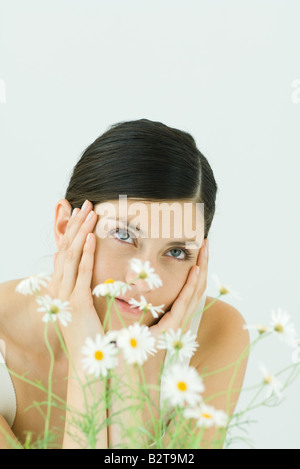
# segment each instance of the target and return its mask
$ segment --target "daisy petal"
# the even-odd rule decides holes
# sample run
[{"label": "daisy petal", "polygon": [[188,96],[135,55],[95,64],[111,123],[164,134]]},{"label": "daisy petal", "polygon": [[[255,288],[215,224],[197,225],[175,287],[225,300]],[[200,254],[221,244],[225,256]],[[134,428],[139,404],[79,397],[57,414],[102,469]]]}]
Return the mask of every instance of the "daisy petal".
[{"label": "daisy petal", "polygon": [[162,379],[162,397],[163,401],[167,401],[171,406],[184,406],[186,402],[188,405],[193,406],[202,401],[201,393],[204,392],[204,387],[202,379],[195,368],[180,364],[176,364],[168,367]]},{"label": "daisy petal", "polygon": [[117,346],[122,350],[125,361],[129,364],[137,364],[142,365],[148,358],[148,354],[152,355],[157,352],[154,346],[155,342],[155,338],[151,335],[150,330],[147,326],[135,323],[127,328],[122,329],[119,333],[117,337]]},{"label": "daisy petal", "polygon": [[35,293],[40,291],[41,286],[46,287],[49,282],[51,279],[51,274],[42,273],[40,274],[31,276],[21,281],[17,286],[15,290],[15,291],[24,295],[32,295]]},{"label": "daisy petal", "polygon": [[116,367],[118,363],[118,358],[116,357],[117,351],[116,347],[110,342],[110,338],[106,335],[102,336],[99,334],[97,334],[95,340],[89,337],[85,339],[85,344],[82,348],[82,353],[84,356],[82,359],[83,370],[87,370],[87,373],[95,376],[96,377],[107,377],[108,371]]},{"label": "daisy petal", "polygon": [[151,289],[156,288],[162,286],[162,281],[158,275],[157,275],[152,267],[150,267],[150,262],[145,260],[144,264],[141,260],[134,258],[133,257],[130,261],[130,265],[132,270],[138,274],[138,278],[143,279],[147,282],[150,288]]}]

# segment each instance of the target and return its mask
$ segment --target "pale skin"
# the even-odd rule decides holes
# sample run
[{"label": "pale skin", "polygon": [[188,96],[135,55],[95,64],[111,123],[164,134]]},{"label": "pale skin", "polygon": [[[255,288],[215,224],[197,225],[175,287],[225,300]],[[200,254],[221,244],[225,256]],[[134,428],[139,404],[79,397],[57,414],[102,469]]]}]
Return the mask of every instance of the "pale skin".
[{"label": "pale skin", "polygon": [[[69,202],[63,198],[56,205],[54,231],[58,252],[55,256],[52,282],[40,293],[70,301],[73,311],[73,321],[65,328],[60,328],[68,352],[77,369],[81,370],[81,348],[87,336],[95,337],[96,332],[103,333],[103,323],[106,311],[106,299],[93,297],[91,293],[96,285],[110,278],[132,283],[130,297],[137,299],[142,295],[153,305],[165,304],[165,313],[155,320],[149,311],[142,320],[156,337],[166,328],[176,330],[183,325],[186,318],[195,312],[206,289],[209,256],[204,238],[199,249],[191,250],[193,256],[188,260],[184,260],[184,254],[180,253],[179,260],[172,254],[183,248],[166,247],[167,239],[121,239],[120,235],[104,239],[97,236],[97,226],[99,222],[98,207],[88,202],[84,210],[75,209],[74,218]],[[26,372],[26,377],[33,381],[38,379],[47,387],[48,371],[50,360],[44,339],[44,324],[41,320],[34,297],[20,295],[14,291],[21,278],[0,284],[0,338],[5,349],[7,366],[17,374],[22,375]],[[244,320],[238,311],[226,302],[218,300],[203,314],[196,341],[201,345],[189,363],[200,372],[218,370],[236,361],[249,344],[248,332],[243,330]],[[25,432],[32,431],[32,442],[44,431],[44,420],[36,408],[25,409],[34,402],[42,402],[46,394],[12,375],[17,397],[18,409],[13,428],[9,428],[4,419],[0,416],[0,448],[9,446],[2,434],[6,432],[24,445]],[[80,390],[73,380],[66,380],[73,374],[55,331],[51,324],[49,330],[49,339],[55,358],[53,381],[53,392],[71,406],[83,406]],[[243,381],[247,362],[245,357],[235,375],[233,369],[205,378],[205,396],[217,395],[209,404],[228,412],[228,399],[222,392],[232,385],[236,392],[232,394],[229,413],[233,413]],[[137,273],[131,271],[128,260],[134,257],[151,261],[151,265],[162,280],[163,287],[151,290],[145,280],[134,280]],[[65,429],[63,419],[65,412],[55,407],[51,413],[50,427],[60,428],[56,442],[61,448],[75,448],[79,446],[70,439]],[[113,425],[99,435],[97,448],[108,448],[122,443],[119,428]],[[161,351],[144,364],[144,371],[147,383],[156,383],[157,374],[166,353]],[[122,325],[113,307],[111,329],[120,329]],[[126,312],[121,314],[126,325],[133,324],[137,319]],[[141,416],[141,420],[148,421],[149,416],[146,409]],[[213,433],[207,430],[205,438],[208,443]],[[94,391],[100,393],[104,390],[98,385]],[[207,297],[206,306],[214,299]],[[93,211],[89,221],[85,222],[86,218]],[[91,233],[89,243],[86,237]],[[199,266],[199,275],[195,274]]]}]

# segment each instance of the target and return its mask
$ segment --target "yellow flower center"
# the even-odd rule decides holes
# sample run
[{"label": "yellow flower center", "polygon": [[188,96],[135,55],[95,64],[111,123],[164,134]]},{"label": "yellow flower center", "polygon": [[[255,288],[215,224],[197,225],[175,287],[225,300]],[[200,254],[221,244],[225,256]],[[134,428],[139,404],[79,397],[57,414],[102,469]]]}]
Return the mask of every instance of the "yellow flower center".
[{"label": "yellow flower center", "polygon": [[268,376],[265,376],[264,380],[264,384],[271,384],[273,380],[272,376],[270,375],[266,375]]},{"label": "yellow flower center", "polygon": [[112,279],[107,279],[104,283],[107,284],[116,282]]},{"label": "yellow flower center", "polygon": [[175,341],[174,341],[173,345],[174,349],[178,350],[182,349],[183,345],[181,341],[179,340]]},{"label": "yellow flower center", "polygon": [[137,339],[132,338],[131,337],[130,342],[131,347],[136,348],[138,344],[136,340]]},{"label": "yellow flower center", "polygon": [[282,324],[276,324],[274,328],[275,331],[281,333],[283,333],[284,332],[284,328],[283,328]]},{"label": "yellow flower center", "polygon": [[101,361],[104,357],[103,353],[101,352],[103,351],[97,350],[94,355],[94,356],[97,361]]},{"label": "yellow flower center", "polygon": [[225,286],[221,286],[219,290],[219,291],[221,295],[225,295],[229,293],[229,291]]},{"label": "yellow flower center", "polygon": [[259,324],[258,329],[259,334],[265,334],[263,333],[267,332],[267,327],[262,325],[260,325]]},{"label": "yellow flower center", "polygon": [[185,391],[187,390],[187,386],[185,382],[179,381],[181,382],[178,382],[177,386],[179,390],[184,392]]},{"label": "yellow flower center", "polygon": [[60,310],[58,306],[54,305],[51,305],[50,309],[50,313],[53,314],[58,314]]},{"label": "yellow flower center", "polygon": [[139,278],[144,279],[148,277],[147,273],[145,271],[141,271],[139,274]]},{"label": "yellow flower center", "polygon": [[202,412],[202,417],[206,419],[211,419],[212,417],[212,415],[211,414],[203,413]]}]

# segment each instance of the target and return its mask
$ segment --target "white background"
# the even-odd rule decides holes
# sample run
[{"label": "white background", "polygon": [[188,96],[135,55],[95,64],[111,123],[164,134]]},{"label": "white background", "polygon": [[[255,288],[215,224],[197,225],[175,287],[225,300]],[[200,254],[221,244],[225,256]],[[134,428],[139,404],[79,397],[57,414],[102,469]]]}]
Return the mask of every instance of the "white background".
[{"label": "white background", "polygon": [[[8,0],[0,0],[0,78],[6,84],[6,103],[0,103],[0,195],[1,213],[0,236],[0,282],[43,272],[52,272],[52,260],[56,249],[53,232],[55,203],[64,195],[73,167],[86,147],[112,124],[119,121],[145,118],[156,120],[191,133],[212,167],[219,187],[216,215],[210,235],[210,274],[215,273],[241,295],[242,300],[224,298],[242,312],[248,323],[268,322],[271,311],[280,307],[290,313],[299,332],[300,229],[299,218],[300,186],[300,103],[292,99],[293,82],[300,78],[300,0],[105,0]],[[236,433],[251,440],[255,448],[300,448],[299,378],[286,392],[286,399],[280,407],[258,409],[249,418],[256,421],[247,427],[248,434]],[[250,360],[246,380],[247,387],[261,380],[257,367],[261,360],[273,373],[289,364],[291,350],[273,338],[259,345]],[[210,278],[207,294],[214,296],[217,292]],[[243,395],[238,408],[244,408],[250,397]],[[233,448],[247,448],[246,443],[234,443]]]}]

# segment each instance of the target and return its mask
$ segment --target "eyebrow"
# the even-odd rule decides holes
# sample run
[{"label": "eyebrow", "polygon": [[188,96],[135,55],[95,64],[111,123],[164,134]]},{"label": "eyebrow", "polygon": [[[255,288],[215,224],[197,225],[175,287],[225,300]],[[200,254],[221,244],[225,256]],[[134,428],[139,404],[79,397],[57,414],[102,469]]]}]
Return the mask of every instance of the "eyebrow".
[{"label": "eyebrow", "polygon": [[[199,243],[198,243],[193,239],[188,238],[184,241],[180,240],[179,242],[175,239],[172,241],[166,244],[166,246],[171,246],[175,244],[176,244],[176,246],[186,247],[187,242],[198,247],[199,249]],[[131,225],[129,226],[127,222],[127,228],[128,228],[132,229],[146,238],[147,237],[146,233],[142,230],[136,227]],[[109,217],[105,219],[108,220],[117,220],[123,222],[125,226],[127,221],[130,223],[130,220],[117,217]]]}]

